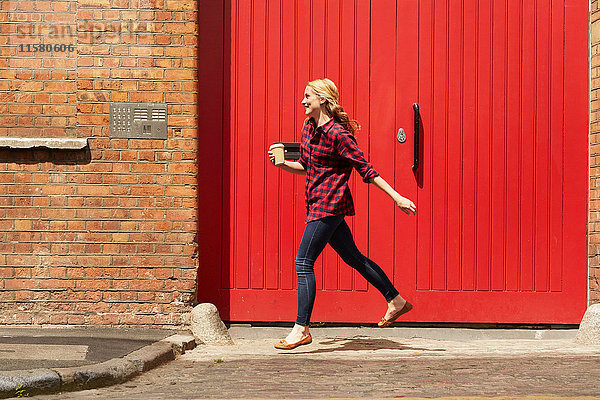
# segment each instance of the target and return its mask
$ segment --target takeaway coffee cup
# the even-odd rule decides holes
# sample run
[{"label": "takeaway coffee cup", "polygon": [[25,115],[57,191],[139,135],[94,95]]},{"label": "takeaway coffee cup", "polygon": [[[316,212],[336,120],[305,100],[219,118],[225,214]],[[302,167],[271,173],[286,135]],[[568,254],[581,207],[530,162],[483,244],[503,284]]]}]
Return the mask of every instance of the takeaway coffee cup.
[{"label": "takeaway coffee cup", "polygon": [[280,165],[285,163],[284,152],[285,152],[284,148],[284,144],[280,143],[274,143],[274,144],[270,146],[269,150],[272,151],[275,157],[275,161],[274,164],[276,165]]}]

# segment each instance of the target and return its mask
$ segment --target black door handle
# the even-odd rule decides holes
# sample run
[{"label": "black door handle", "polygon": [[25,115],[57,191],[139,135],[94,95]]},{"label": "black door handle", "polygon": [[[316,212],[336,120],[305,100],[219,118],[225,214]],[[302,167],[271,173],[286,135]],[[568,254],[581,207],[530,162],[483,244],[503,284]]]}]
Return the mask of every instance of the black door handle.
[{"label": "black door handle", "polygon": [[419,140],[420,122],[420,118],[419,107],[418,103],[413,103],[414,117],[414,158],[413,171],[417,171],[419,166]]}]

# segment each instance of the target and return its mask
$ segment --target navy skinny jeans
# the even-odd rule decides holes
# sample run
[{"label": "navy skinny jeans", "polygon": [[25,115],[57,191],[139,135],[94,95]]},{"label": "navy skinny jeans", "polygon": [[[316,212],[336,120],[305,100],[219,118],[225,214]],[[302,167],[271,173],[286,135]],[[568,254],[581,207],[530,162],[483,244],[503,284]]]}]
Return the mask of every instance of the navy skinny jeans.
[{"label": "navy skinny jeans", "polygon": [[375,263],[360,253],[356,246],[351,232],[342,214],[338,216],[332,216],[309,222],[305,229],[295,261],[295,266],[298,277],[298,312],[296,323],[305,327],[309,324],[316,293],[316,284],[313,266],[318,257],[324,249],[327,243],[338,253],[342,260],[356,270],[370,283],[379,290],[388,302],[399,294],[383,270]]}]

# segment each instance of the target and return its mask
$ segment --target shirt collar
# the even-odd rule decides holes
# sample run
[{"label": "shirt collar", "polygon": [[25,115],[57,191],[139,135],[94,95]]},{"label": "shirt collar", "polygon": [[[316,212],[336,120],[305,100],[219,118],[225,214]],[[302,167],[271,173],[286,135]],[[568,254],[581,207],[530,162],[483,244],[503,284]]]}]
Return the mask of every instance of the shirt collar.
[{"label": "shirt collar", "polygon": [[332,118],[324,124],[318,127],[316,122],[311,116],[310,121],[312,125],[315,130],[315,134],[321,132],[326,133],[330,130],[334,123],[334,118]]}]

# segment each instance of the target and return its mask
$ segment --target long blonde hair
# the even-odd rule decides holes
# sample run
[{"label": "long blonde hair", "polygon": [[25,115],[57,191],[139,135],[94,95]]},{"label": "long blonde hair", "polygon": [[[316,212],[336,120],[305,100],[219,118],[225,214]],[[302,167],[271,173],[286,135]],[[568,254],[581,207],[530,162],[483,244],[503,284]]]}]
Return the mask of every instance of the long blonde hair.
[{"label": "long blonde hair", "polygon": [[324,106],[326,111],[335,121],[339,123],[348,131],[353,134],[360,129],[360,125],[356,120],[352,120],[344,110],[343,107],[338,104],[338,99],[339,95],[337,87],[330,79],[324,78],[320,79],[311,80],[307,85],[314,91],[316,95],[325,100]]}]

